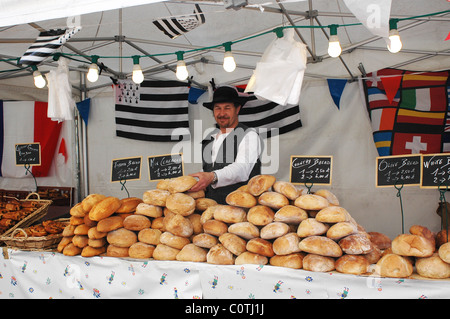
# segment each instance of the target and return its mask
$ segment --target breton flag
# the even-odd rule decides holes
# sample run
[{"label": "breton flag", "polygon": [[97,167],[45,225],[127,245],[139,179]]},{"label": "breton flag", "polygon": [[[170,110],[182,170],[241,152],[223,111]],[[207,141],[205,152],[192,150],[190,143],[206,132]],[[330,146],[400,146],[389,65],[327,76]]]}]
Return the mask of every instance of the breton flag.
[{"label": "breton flag", "polygon": [[164,32],[168,36],[172,39],[176,38],[180,35],[190,31],[194,29],[204,23],[205,23],[205,18],[198,4],[196,4],[192,15],[186,15],[175,17],[163,18],[154,20],[153,22],[158,29]]},{"label": "breton flag", "polygon": [[77,32],[82,28],[79,27],[75,27],[70,29],[62,29],[52,30],[40,32],[39,36],[35,41],[35,43],[30,46],[20,59],[18,63],[20,65],[37,65],[50,56],[58,49],[64,44]]},{"label": "breton flag", "polygon": [[[450,152],[450,120],[449,79],[450,71],[428,72],[417,72],[394,69],[383,69],[369,74],[368,78],[363,81],[366,95],[366,101],[371,120],[374,141],[380,156],[425,153],[423,154]],[[400,77],[400,84],[393,89],[388,87],[396,81],[387,81],[382,79]],[[388,98],[389,93],[394,99]]]},{"label": "breton flag", "polygon": [[[136,140],[166,142],[183,140],[189,137],[188,101],[189,87],[187,83],[176,81],[144,81],[140,84],[136,84],[130,80],[119,81],[115,88],[115,110],[116,132],[117,136]],[[181,136],[179,130],[175,134],[174,129],[186,128]]]}]

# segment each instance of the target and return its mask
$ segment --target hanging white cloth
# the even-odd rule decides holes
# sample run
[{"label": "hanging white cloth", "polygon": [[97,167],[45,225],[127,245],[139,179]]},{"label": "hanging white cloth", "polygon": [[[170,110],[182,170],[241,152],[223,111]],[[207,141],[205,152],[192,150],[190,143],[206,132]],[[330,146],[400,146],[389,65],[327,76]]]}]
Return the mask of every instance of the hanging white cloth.
[{"label": "hanging white cloth", "polygon": [[55,121],[73,120],[73,111],[76,106],[75,100],[73,99],[71,85],[69,79],[69,70],[68,66],[69,60],[60,56],[58,63],[58,67],[47,74],[46,77],[48,84],[48,107],[47,116]]}]

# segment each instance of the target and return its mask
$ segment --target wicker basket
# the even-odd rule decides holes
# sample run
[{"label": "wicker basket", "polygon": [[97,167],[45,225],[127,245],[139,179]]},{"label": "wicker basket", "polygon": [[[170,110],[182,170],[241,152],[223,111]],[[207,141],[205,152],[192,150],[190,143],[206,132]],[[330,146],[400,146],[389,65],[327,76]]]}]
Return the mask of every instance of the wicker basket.
[{"label": "wicker basket", "polygon": [[[28,237],[25,231],[21,228],[17,228],[8,236],[2,236],[0,239],[5,243],[7,247],[13,248],[17,248],[23,250],[30,250],[37,251],[52,250],[57,247],[63,236],[62,234],[54,234],[46,236],[34,237]],[[69,218],[56,219],[56,221],[63,222],[69,224]],[[14,237],[17,232],[21,232],[26,236],[22,237]]]},{"label": "wicker basket", "polygon": [[[18,228],[23,228],[27,227],[31,225],[35,222],[38,221],[47,214],[49,206],[52,204],[52,200],[41,200],[39,194],[35,193],[29,193],[25,200],[21,200],[15,199],[20,202],[25,202],[34,201],[39,203],[42,205],[38,209],[20,221],[12,227],[2,234],[0,236],[0,243],[1,241],[1,237],[6,237],[13,232]],[[37,196],[37,199],[29,199],[33,195]]]}]

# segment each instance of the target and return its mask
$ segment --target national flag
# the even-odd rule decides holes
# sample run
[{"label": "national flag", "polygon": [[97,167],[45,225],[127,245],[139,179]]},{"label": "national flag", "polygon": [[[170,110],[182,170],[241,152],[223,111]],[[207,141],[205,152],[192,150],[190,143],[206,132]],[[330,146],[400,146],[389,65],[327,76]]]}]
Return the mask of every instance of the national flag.
[{"label": "national flag", "polygon": [[166,142],[183,140],[189,137],[188,99],[189,87],[187,83],[176,81],[144,81],[140,84],[136,84],[130,80],[120,81],[115,87],[115,110],[116,136],[137,140]]},{"label": "national flag", "polygon": [[153,21],[154,25],[172,39],[173,39],[179,36],[196,28],[205,22],[205,18],[198,4],[195,4],[195,9],[191,15],[186,15],[175,17],[157,19]]}]

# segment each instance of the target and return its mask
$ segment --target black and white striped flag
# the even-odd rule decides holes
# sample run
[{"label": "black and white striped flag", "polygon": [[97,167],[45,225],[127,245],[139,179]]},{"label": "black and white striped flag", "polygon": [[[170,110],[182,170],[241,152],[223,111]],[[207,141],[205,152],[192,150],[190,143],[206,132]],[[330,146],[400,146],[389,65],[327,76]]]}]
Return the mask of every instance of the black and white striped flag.
[{"label": "black and white striped flag", "polygon": [[116,132],[117,136],[136,140],[166,142],[185,140],[189,138],[188,100],[189,88],[187,83],[176,81],[143,81],[140,85],[129,80],[125,81],[119,81],[115,88],[115,110]]},{"label": "black and white striped flag", "polygon": [[193,14],[176,17],[163,18],[154,20],[153,23],[162,31],[168,36],[173,39],[184,33],[190,31],[204,23],[205,23],[205,18],[198,4],[196,4]]},{"label": "black and white striped flag", "polygon": [[27,50],[20,59],[18,65],[37,65],[50,56],[58,49],[64,44],[77,32],[82,28],[79,27],[68,29],[62,29],[52,30],[40,32],[39,36],[35,41]]}]

